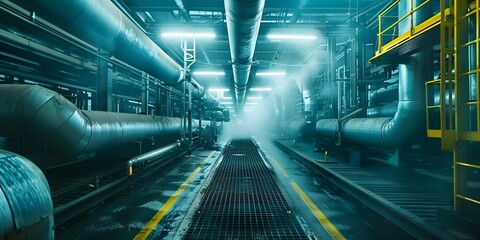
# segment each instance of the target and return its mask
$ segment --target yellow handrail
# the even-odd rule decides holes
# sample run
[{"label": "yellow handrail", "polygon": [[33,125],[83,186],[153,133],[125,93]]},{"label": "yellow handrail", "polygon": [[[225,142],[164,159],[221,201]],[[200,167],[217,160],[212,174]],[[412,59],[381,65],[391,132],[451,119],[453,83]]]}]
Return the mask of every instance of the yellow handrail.
[{"label": "yellow handrail", "polygon": [[[377,36],[378,40],[378,49],[377,54],[380,54],[382,51],[382,47],[385,46],[383,39],[386,36],[390,36],[395,34],[385,34],[389,31],[398,26],[399,23],[403,21],[409,17],[409,23],[410,35],[416,34],[414,31],[415,27],[413,21],[413,14],[423,7],[427,4],[434,1],[429,0],[425,0],[417,6],[414,6],[414,0],[409,0],[410,4],[409,10],[406,14],[402,16],[398,16],[386,15],[393,9],[398,6],[400,0],[395,1],[378,15],[378,32]],[[398,19],[388,26],[387,25],[384,29],[383,24],[384,23],[383,18],[392,18],[394,17]]]}]

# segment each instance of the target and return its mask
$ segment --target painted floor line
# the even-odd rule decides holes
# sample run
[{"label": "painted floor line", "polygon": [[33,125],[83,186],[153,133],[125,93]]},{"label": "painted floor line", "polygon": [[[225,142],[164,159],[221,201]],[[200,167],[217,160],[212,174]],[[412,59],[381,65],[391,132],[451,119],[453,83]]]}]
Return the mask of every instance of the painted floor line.
[{"label": "painted floor line", "polygon": [[168,212],[172,207],[186,188],[192,182],[203,167],[212,156],[216,152],[214,151],[209,154],[203,162],[194,171],[176,191],[168,200],[158,211],[152,218],[138,234],[134,238],[134,240],[144,240],[148,237],[158,224]]},{"label": "painted floor line", "polygon": [[305,204],[310,210],[314,215],[319,222],[327,232],[333,239],[340,240],[346,239],[341,233],[331,222],[319,208],[315,204],[294,180],[290,179],[288,174],[284,168],[280,164],[276,159],[272,158],[271,159],[277,167],[284,177],[288,179],[293,188],[297,193]]}]

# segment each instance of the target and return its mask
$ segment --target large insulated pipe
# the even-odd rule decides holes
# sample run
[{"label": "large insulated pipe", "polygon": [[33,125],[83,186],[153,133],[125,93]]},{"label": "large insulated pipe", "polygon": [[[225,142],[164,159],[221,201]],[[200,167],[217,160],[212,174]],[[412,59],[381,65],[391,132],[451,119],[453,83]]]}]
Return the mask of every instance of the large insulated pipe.
[{"label": "large insulated pipe", "polygon": [[54,239],[54,231],[53,206],[48,183],[42,172],[35,164],[23,157],[13,153],[0,149],[0,239]]},{"label": "large insulated pipe", "polygon": [[[120,146],[136,141],[144,140],[154,137],[172,136],[181,132],[181,119],[177,118],[120,113],[89,111],[79,110],[69,101],[59,94],[43,87],[32,85],[0,85],[0,132],[0,136],[23,135],[30,137],[46,144],[51,149],[58,153],[65,155],[73,155],[97,151]],[[198,127],[198,122],[194,120],[194,127]]]},{"label": "large insulated pipe", "polygon": [[398,84],[394,84],[396,85],[390,85],[384,88],[379,89],[374,91],[370,94],[370,106],[374,107],[375,106],[381,105],[393,102],[398,100]]},{"label": "large insulated pipe", "polygon": [[[399,99],[397,110],[393,118],[356,118],[344,121],[341,126],[342,139],[346,141],[373,146],[386,147],[393,147],[410,144],[424,135],[425,121],[425,81],[431,78],[432,74],[427,70],[432,68],[429,64],[431,60],[431,56],[427,50],[410,56],[406,61],[399,65],[399,81],[398,85]],[[326,119],[317,121],[316,130],[317,134],[333,138],[337,129],[337,119]],[[424,20],[420,14],[425,14],[421,11],[417,11],[417,13],[414,17],[414,24],[418,24]],[[408,25],[409,21],[406,20],[401,23],[400,29],[403,33],[408,30]],[[407,5],[410,1],[401,0],[399,4],[403,6],[402,11],[409,8]],[[418,0],[414,0],[414,6],[418,6]],[[400,12],[398,16],[403,16]]]},{"label": "large insulated pipe", "polygon": [[[32,0],[23,2],[27,6],[33,7],[33,10],[37,11],[37,15],[50,21],[76,36],[109,52],[119,59],[137,68],[142,70],[168,84],[178,87],[180,82],[183,78],[182,68],[159,47],[110,1],[82,0],[69,0],[55,1]],[[213,95],[204,95],[205,91],[199,84],[193,81],[192,87],[192,93],[194,98],[211,98]]]},{"label": "large insulated pipe", "polygon": [[367,110],[367,117],[371,118],[380,117],[393,117],[396,113],[398,108],[398,104],[396,103],[389,103],[389,104],[378,106],[373,107],[369,107]]},{"label": "large insulated pipe", "polygon": [[245,98],[247,85],[249,77],[254,54],[262,16],[265,3],[265,0],[225,0],[224,2],[225,6],[226,18],[231,58],[233,71],[236,102],[238,109],[242,109]]}]

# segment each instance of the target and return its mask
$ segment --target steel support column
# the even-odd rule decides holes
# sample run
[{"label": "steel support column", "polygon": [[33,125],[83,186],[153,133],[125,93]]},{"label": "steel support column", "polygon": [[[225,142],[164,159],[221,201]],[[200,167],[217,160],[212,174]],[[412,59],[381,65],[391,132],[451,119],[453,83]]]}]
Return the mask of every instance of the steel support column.
[{"label": "steel support column", "polygon": [[[97,108],[96,110],[102,111],[106,111],[110,112],[113,111],[112,82],[112,69],[108,67],[108,62],[103,58],[98,58],[97,61],[98,66],[97,67],[97,92],[96,96]],[[101,56],[108,58],[110,53],[98,47],[97,53]]]},{"label": "steel support column", "polygon": [[141,102],[141,112],[147,114],[149,114],[148,110],[149,94],[149,76],[147,73],[143,72],[142,73],[142,83]]}]

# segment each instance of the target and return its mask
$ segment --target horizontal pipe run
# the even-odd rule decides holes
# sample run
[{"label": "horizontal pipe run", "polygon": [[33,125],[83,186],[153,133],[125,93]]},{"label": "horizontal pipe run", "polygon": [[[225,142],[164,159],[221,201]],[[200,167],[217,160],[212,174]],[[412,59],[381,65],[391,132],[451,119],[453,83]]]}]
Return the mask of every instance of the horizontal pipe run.
[{"label": "horizontal pipe run", "polygon": [[81,67],[87,69],[91,71],[97,71],[97,67],[92,64],[88,63],[84,61],[55,50],[25,38],[19,36],[4,30],[0,28],[0,39],[8,44],[19,48],[29,52],[35,52],[47,57],[55,61],[67,63],[72,65]]},{"label": "horizontal pipe run", "polygon": [[234,79],[235,95],[237,108],[241,110],[243,106],[252,63],[259,31],[262,16],[265,3],[265,0],[224,0],[226,19],[231,57]]},{"label": "horizontal pipe run", "polygon": [[[117,58],[159,79],[165,83],[180,89],[182,88],[182,82],[184,78],[181,66],[171,58],[124,14],[110,1],[73,0],[55,1],[47,1],[39,0],[23,1],[19,1],[26,7],[35,10],[37,15],[50,21],[75,36],[79,37],[83,40],[107,51]],[[192,80],[193,97],[197,99],[207,99],[211,102],[218,103],[218,101],[210,95],[204,95],[205,91],[201,85]]]},{"label": "horizontal pipe run", "polygon": [[[132,142],[176,135],[180,136],[181,126],[181,119],[177,118],[148,115],[119,113],[80,110],[64,97],[57,93],[42,87],[34,85],[11,85],[5,84],[0,86],[0,105],[5,107],[0,108],[0,136],[24,135],[46,144],[48,148],[57,153],[68,156],[99,151],[122,146]],[[199,127],[196,119],[193,123],[194,128]]]},{"label": "horizontal pipe run", "polygon": [[367,117],[392,117],[394,116],[396,112],[398,107],[398,103],[390,103],[390,104],[379,106],[372,107],[367,109]]},{"label": "horizontal pipe run", "polygon": [[142,154],[131,159],[127,162],[127,165],[128,175],[131,176],[133,175],[133,166],[144,162],[148,162],[153,160],[154,159],[162,157],[171,152],[180,148],[181,144],[177,141],[178,142],[163,147],[146,153]]}]

